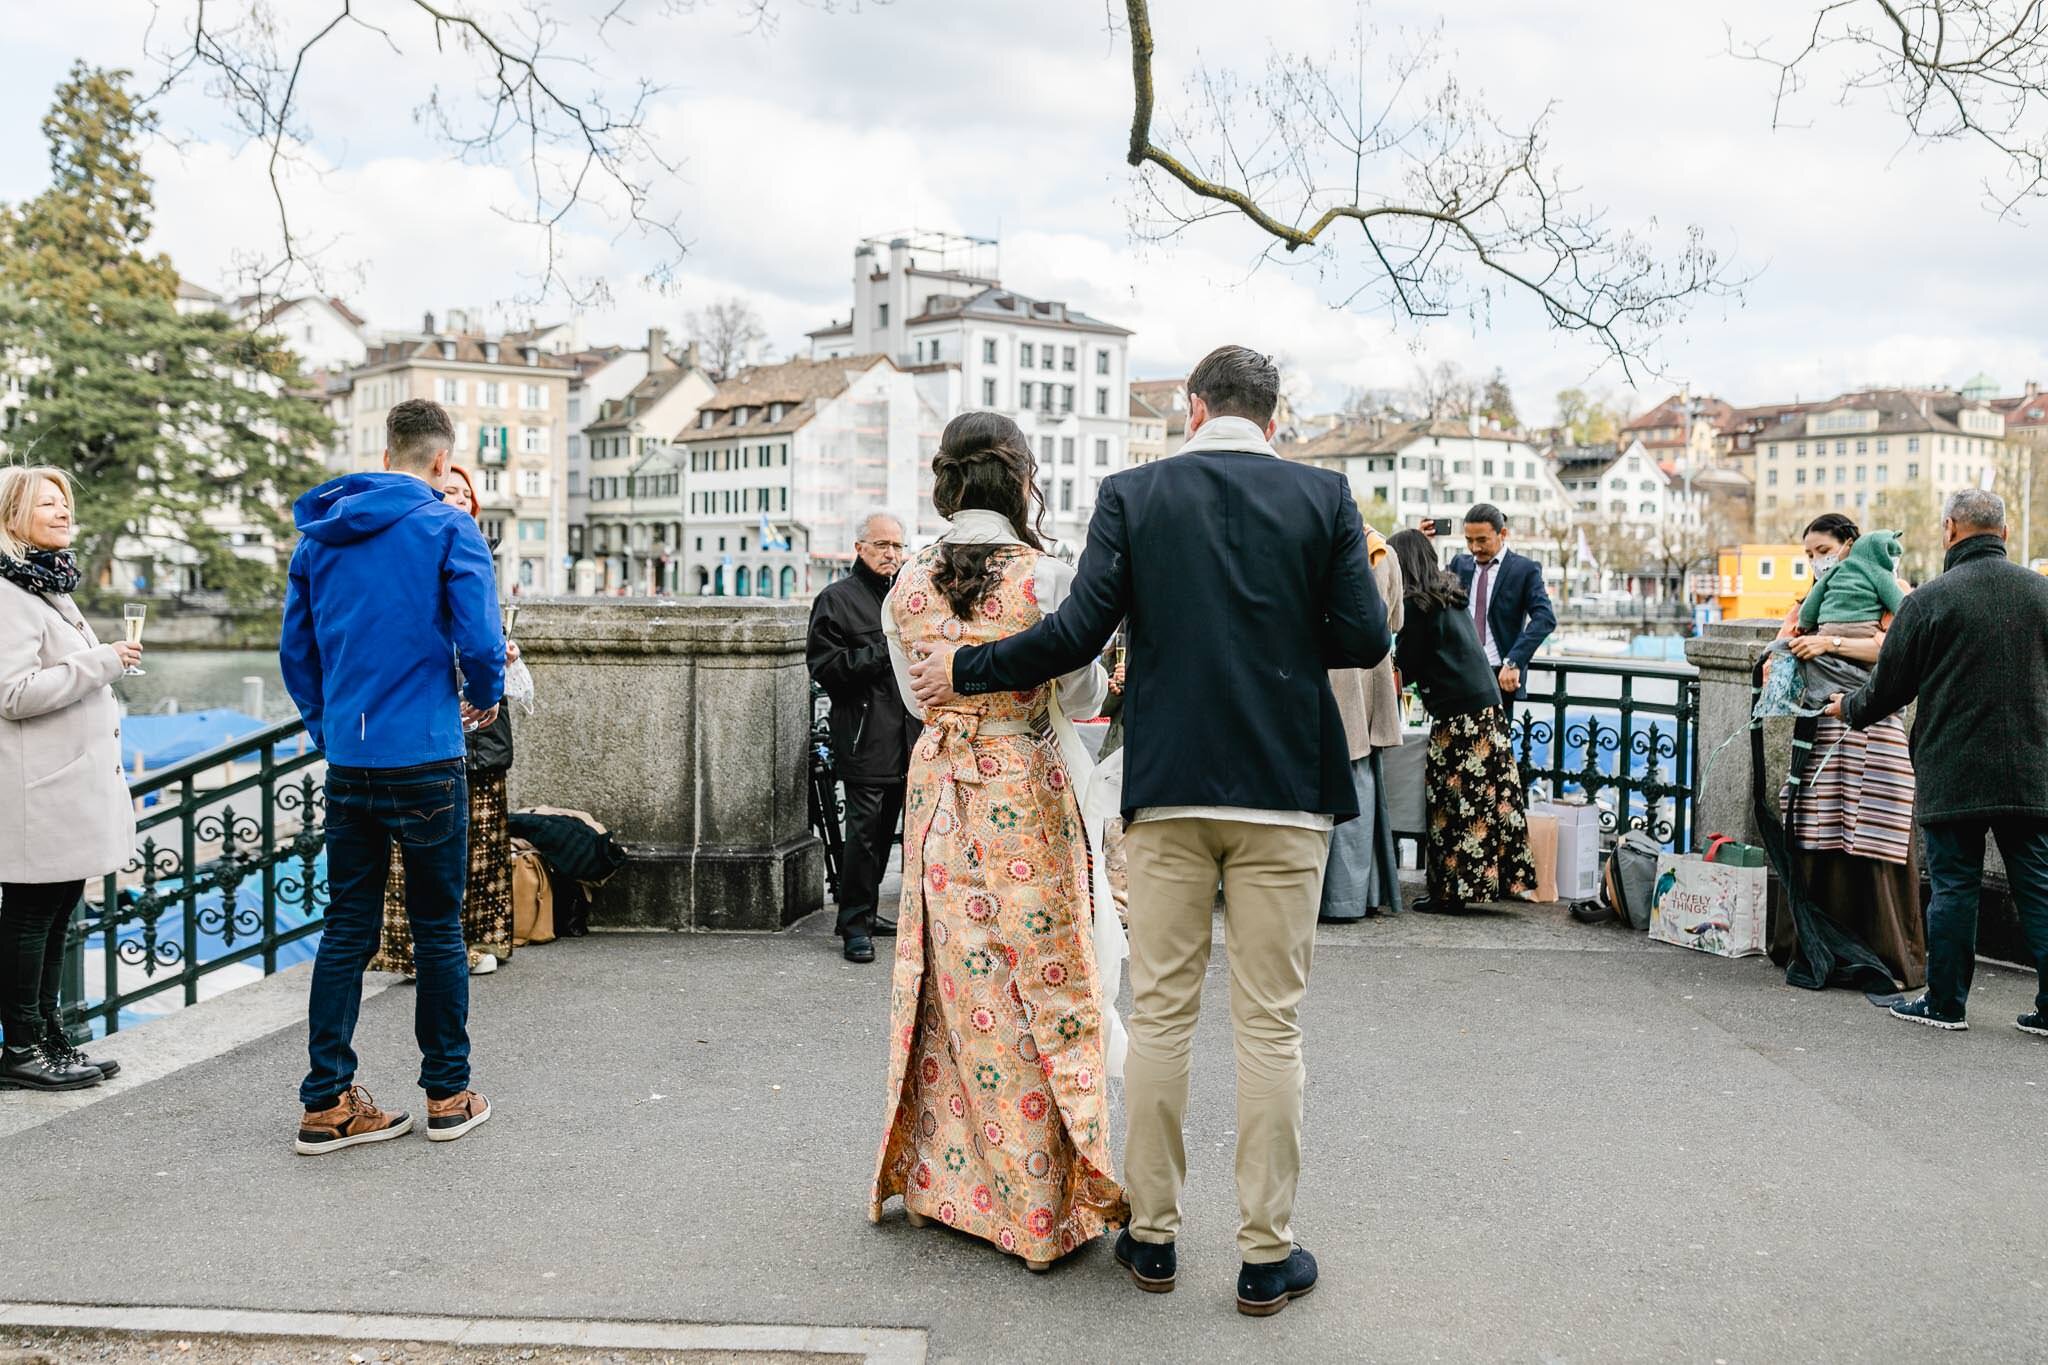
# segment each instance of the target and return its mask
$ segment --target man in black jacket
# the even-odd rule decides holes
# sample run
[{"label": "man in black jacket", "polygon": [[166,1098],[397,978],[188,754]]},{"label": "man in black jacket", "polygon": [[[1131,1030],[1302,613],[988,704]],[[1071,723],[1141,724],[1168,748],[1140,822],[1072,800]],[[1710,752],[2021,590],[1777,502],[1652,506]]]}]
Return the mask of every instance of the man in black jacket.
[{"label": "man in black jacket", "polygon": [[1830,703],[1828,711],[1861,730],[1919,701],[1911,739],[1927,867],[1933,894],[1928,910],[1928,988],[1923,998],[1891,1007],[1899,1018],[1945,1030],[1966,1029],[1966,1003],[1973,972],[1986,835],[1995,835],[2039,977],[2034,1011],[2018,1018],[2020,1030],[2048,1037],[2048,791],[2042,777],[2048,765],[2048,580],[2007,560],[2005,504],[1990,491],[1968,490],[1950,496],[1944,513],[1945,567],[1941,576],[1907,596],[1885,641],[1872,677],[1858,692]]},{"label": "man in black jacket", "polygon": [[1207,356],[1188,379],[1189,440],[1172,458],[1122,471],[1102,482],[1075,580],[1064,606],[1027,631],[984,647],[937,651],[911,670],[926,714],[963,696],[1032,687],[1089,663],[1127,619],[1124,812],[1130,880],[1130,961],[1134,1000],[1126,1081],[1129,1124],[1125,1167],[1134,1218],[1115,1252],[1142,1288],[1160,1293],[1174,1284],[1191,1046],[1210,949],[1216,888],[1223,885],[1238,1070],[1239,1309],[1269,1315],[1314,1286],[1315,1260],[1295,1244],[1291,1222],[1299,1169],[1303,1071],[1298,1011],[1306,989],[1331,824],[1358,815],[1347,736],[1326,670],[1376,666],[1390,650],[1387,613],[1368,565],[1360,514],[1343,476],[1279,459],[1270,444],[1280,376],[1270,360],[1238,346]]},{"label": "man in black jacket", "polygon": [[829,696],[831,747],[835,775],[845,788],[845,843],[837,927],[846,960],[864,963],[874,961],[873,935],[893,935],[895,924],[879,916],[879,889],[903,807],[910,753],[922,728],[902,704],[881,625],[883,605],[905,556],[902,524],[887,512],[873,512],[861,521],[853,573],[821,590],[813,604],[807,649],[808,672]]}]

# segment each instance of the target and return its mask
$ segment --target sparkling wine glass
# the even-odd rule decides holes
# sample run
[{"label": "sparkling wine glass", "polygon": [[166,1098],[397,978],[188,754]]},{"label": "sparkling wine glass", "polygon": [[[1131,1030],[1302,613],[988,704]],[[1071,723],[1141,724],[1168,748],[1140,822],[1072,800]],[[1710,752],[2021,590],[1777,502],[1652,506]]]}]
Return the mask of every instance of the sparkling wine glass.
[{"label": "sparkling wine glass", "polygon": [[[147,605],[138,603],[125,604],[123,609],[125,636],[128,643],[138,645],[142,642],[147,613]],[[138,665],[130,665],[123,670],[122,676],[130,677],[145,676],[147,672]]]}]

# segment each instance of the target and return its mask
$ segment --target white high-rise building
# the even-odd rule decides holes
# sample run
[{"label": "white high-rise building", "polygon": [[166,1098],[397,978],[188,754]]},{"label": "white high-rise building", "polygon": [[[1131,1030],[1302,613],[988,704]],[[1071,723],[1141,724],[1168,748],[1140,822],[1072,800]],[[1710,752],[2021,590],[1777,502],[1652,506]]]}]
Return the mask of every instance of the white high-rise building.
[{"label": "white high-rise building", "polygon": [[993,410],[1017,420],[1036,454],[1052,532],[1078,554],[1101,480],[1129,463],[1128,330],[1052,301],[1037,300],[1004,288],[993,269],[995,243],[988,239],[924,233],[865,240],[854,251],[854,308],[851,319],[810,333],[813,359],[884,355],[916,378],[918,391],[943,423],[964,410]]}]

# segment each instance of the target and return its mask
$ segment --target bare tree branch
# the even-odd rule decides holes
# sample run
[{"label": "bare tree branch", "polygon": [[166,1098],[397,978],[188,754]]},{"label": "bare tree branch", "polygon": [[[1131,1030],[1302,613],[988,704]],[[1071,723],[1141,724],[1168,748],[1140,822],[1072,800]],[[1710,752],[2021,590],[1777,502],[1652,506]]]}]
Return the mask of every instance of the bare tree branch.
[{"label": "bare tree branch", "polygon": [[1832,0],[1820,7],[1796,48],[1775,56],[1765,44],[1729,41],[1729,52],[1775,72],[1772,128],[1789,127],[1788,110],[1819,81],[1836,87],[1836,102],[1846,104],[1862,93],[1880,96],[1904,125],[1910,141],[1976,142],[2003,163],[2003,184],[1985,181],[1986,198],[2001,216],[2016,215],[2028,201],[2048,197],[2048,0]]},{"label": "bare tree branch", "polygon": [[[1599,212],[1583,209],[1549,164],[1544,111],[1525,130],[1507,131],[1449,76],[1425,97],[1415,93],[1442,62],[1439,29],[1408,45],[1384,43],[1360,12],[1348,49],[1331,58],[1274,54],[1254,84],[1198,64],[1187,83],[1189,115],[1162,114],[1155,85],[1155,40],[1148,0],[1124,0],[1135,96],[1126,160],[1137,169],[1149,234],[1162,241],[1216,216],[1220,205],[1273,239],[1262,260],[1313,265],[1342,281],[1344,306],[1384,306],[1407,318],[1487,315],[1500,298],[1534,299],[1555,328],[1589,333],[1632,380],[1660,333],[1701,296],[1732,292],[1740,283],[1694,228],[1668,250],[1608,225]],[[1392,52],[1382,90],[1369,69],[1381,51]]]}]

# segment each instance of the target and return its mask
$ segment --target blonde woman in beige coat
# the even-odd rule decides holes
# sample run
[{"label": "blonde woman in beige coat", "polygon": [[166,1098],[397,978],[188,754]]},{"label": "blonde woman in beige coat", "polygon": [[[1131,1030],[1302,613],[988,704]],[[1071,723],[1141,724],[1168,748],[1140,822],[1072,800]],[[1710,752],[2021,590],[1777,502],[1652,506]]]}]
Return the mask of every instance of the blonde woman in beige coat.
[{"label": "blonde woman in beige coat", "polygon": [[121,714],[110,684],[142,655],[139,644],[100,644],[70,597],[80,578],[70,547],[74,533],[74,501],[68,476],[50,467],[0,470],[0,722],[0,1024],[4,1024],[4,1048],[0,1048],[0,1088],[72,1089],[95,1085],[119,1069],[117,1062],[92,1062],[68,1043],[58,1011],[58,986],[68,925],[87,880],[121,870],[133,855],[135,820],[120,757]]},{"label": "blonde woman in beige coat", "polygon": [[[1320,916],[1324,922],[1355,922],[1380,909],[1401,910],[1398,872],[1377,753],[1402,744],[1400,702],[1392,655],[1371,670],[1332,670],[1329,680],[1345,726],[1361,817],[1336,827],[1331,837]],[[1398,633],[1404,623],[1403,586],[1398,563],[1381,534],[1369,527],[1365,531],[1369,562],[1383,601],[1387,603],[1389,630]]]}]

